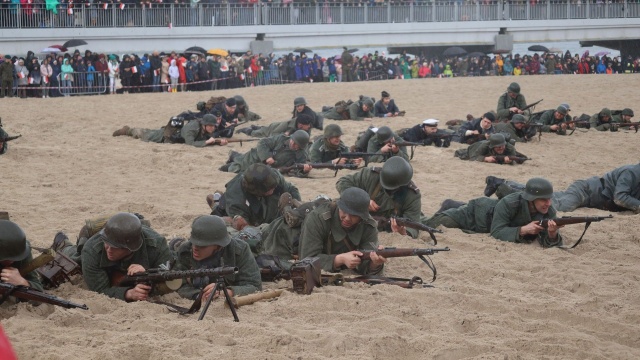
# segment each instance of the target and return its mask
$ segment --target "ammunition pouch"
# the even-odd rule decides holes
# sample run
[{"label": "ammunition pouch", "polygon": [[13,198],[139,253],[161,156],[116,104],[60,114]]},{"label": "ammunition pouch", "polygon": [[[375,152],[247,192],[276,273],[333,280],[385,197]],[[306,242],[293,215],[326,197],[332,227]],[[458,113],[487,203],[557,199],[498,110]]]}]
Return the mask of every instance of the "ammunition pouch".
[{"label": "ammunition pouch", "polygon": [[61,284],[70,280],[71,276],[81,274],[81,269],[79,265],[68,257],[60,252],[56,252],[54,259],[50,262],[36,269],[37,272],[44,281],[44,285],[45,289],[49,289],[58,287]]},{"label": "ammunition pouch", "polygon": [[321,268],[320,259],[316,256],[311,258],[306,258],[294,264],[291,268],[291,276],[294,292],[301,294],[310,294],[313,290],[314,287],[322,286],[321,279]]},{"label": "ammunition pouch", "polygon": [[336,112],[342,116],[343,120],[348,120],[350,119],[350,115],[348,109],[349,105],[350,105],[354,102],[350,100],[346,101],[343,100],[339,101],[335,104],[335,108]]},{"label": "ammunition pouch", "polygon": [[172,117],[163,129],[163,142],[168,143],[183,143],[185,142],[181,135],[181,130],[185,123],[183,117]]}]

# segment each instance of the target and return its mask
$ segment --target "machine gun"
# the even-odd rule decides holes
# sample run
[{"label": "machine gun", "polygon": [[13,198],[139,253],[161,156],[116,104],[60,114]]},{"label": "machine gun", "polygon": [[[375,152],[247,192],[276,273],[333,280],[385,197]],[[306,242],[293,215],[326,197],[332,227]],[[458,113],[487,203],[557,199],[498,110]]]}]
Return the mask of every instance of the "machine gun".
[{"label": "machine gun", "polygon": [[285,174],[292,170],[299,170],[303,169],[305,165],[310,165],[314,169],[330,169],[335,170],[334,177],[336,177],[339,170],[345,170],[343,169],[354,170],[358,169],[356,164],[343,164],[321,163],[296,163],[292,165],[279,168],[278,169],[280,173]]},{"label": "machine gun", "polygon": [[70,309],[71,308],[79,308],[84,310],[88,310],[87,306],[83,304],[77,304],[33,289],[27,286],[21,286],[13,285],[8,283],[0,282],[0,304],[7,300],[10,295],[19,299],[33,301],[42,303],[46,303]]},{"label": "machine gun", "polygon": [[443,233],[442,231],[428,226],[423,224],[419,222],[413,221],[407,218],[401,217],[393,217],[389,218],[382,216],[372,216],[373,219],[377,221],[379,225],[390,225],[391,219],[395,219],[396,223],[401,226],[418,230],[422,230],[428,232],[435,245],[437,245],[437,240],[434,233]]},{"label": "machine gun", "polygon": [[548,221],[552,220],[559,226],[567,225],[572,224],[585,223],[585,227],[583,233],[575,244],[569,247],[562,247],[560,248],[570,249],[575,248],[581,241],[588,228],[592,222],[598,222],[607,219],[613,218],[612,214],[607,216],[592,216],[578,217],[564,216],[559,218],[551,219],[546,219],[539,221],[538,225],[544,228],[548,228]]},{"label": "machine gun", "polygon": [[216,268],[176,271],[154,268],[128,276],[124,276],[116,282],[116,286],[134,286],[137,284],[142,283],[154,286],[162,293],[174,291],[181,287],[183,280],[187,278],[208,277],[220,277],[236,273],[238,269],[234,267],[219,267]]}]

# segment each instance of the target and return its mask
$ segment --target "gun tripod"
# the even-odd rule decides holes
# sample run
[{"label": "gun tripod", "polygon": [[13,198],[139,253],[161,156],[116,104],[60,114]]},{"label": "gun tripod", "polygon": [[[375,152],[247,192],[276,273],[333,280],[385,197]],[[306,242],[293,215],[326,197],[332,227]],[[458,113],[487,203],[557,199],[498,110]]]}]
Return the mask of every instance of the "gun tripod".
[{"label": "gun tripod", "polygon": [[228,306],[232,313],[235,322],[239,322],[239,317],[238,319],[237,313],[229,295],[228,290],[223,277],[219,276],[217,279],[216,284],[210,295],[207,299],[205,305],[200,314],[198,320],[199,321],[203,319],[215,295],[216,291],[220,290],[224,294],[226,302]]}]

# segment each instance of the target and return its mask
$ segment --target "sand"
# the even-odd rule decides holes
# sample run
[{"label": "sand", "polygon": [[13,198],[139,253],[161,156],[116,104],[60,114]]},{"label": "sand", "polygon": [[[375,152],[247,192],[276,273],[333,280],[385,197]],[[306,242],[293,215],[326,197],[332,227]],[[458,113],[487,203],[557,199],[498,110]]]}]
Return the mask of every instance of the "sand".
[{"label": "sand", "polygon": [[[385,285],[372,287],[360,284],[320,288],[307,296],[287,293],[275,301],[259,303],[239,309],[240,323],[235,323],[220,301],[213,304],[204,321],[169,313],[163,306],[145,302],[129,304],[88,291],[80,278],[50,293],[89,306],[88,311],[24,304],[0,307],[0,320],[20,359],[195,359],[232,358],[262,359],[379,358],[410,359],[631,359],[640,357],[640,277],[638,215],[616,212],[614,219],[592,224],[582,244],[570,251],[497,241],[486,234],[468,235],[452,228],[439,235],[439,246],[449,246],[451,251],[433,256],[439,273],[433,288],[407,289]],[[407,117],[372,121],[376,126],[386,124],[396,129],[411,126],[427,118],[446,120],[495,109],[496,101],[513,77],[468,78],[386,81],[334,84],[300,84],[208,92],[127,95],[40,99],[2,99],[0,113],[6,131],[24,136],[10,144],[10,152],[0,157],[2,206],[25,231],[33,246],[49,246],[56,232],[63,229],[74,240],[85,219],[120,211],[139,212],[151,221],[153,227],[168,238],[188,235],[192,219],[209,211],[204,196],[223,186],[234,175],[217,171],[231,148],[244,152],[253,145],[199,148],[184,145],[152,144],[126,137],[112,138],[111,133],[122,126],[159,128],[172,116],[213,95],[244,95],[252,110],[262,115],[261,124],[288,119],[295,96],[305,96],[313,110],[363,93],[378,98],[382,89],[390,92]],[[414,179],[423,194],[423,212],[431,215],[445,198],[468,200],[482,195],[487,174],[523,181],[538,175],[550,179],[557,190],[566,187],[575,180],[602,174],[619,166],[637,162],[640,149],[639,135],[632,132],[597,132],[593,130],[565,137],[545,133],[540,141],[517,145],[518,150],[534,159],[516,167],[463,161],[452,157],[459,144],[446,148],[420,147],[413,161]],[[568,102],[574,115],[597,113],[603,107],[619,109],[639,104],[638,75],[566,75],[517,77],[529,103],[544,98],[542,110]],[[312,179],[289,179],[299,187],[304,200],[323,193],[336,198],[332,171],[312,171]],[[386,275],[430,279],[429,269],[417,258],[390,259]],[[382,245],[405,247],[430,247],[426,242],[394,234],[380,234]],[[341,122],[348,145],[371,123],[349,121]],[[575,224],[561,230],[568,243],[577,240],[584,227]],[[570,215],[607,215],[606,210],[580,209]],[[163,299],[186,306],[190,303],[171,293]],[[271,288],[290,286],[286,281],[265,286]]]}]

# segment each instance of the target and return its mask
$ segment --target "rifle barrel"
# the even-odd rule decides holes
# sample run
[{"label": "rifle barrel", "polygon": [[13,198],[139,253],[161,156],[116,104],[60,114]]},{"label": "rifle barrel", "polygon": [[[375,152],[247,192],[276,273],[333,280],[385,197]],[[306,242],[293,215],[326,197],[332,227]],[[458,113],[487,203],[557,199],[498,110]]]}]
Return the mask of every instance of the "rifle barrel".
[{"label": "rifle barrel", "polygon": [[[592,222],[596,222],[601,221],[605,219],[614,218],[610,215],[605,217],[597,216],[575,217],[563,217],[550,220],[552,220],[559,226],[573,224]],[[543,228],[547,228],[549,219],[541,220],[539,225],[543,227]]]},{"label": "rifle barrel", "polygon": [[88,307],[84,304],[78,304],[33,289],[25,286],[18,286],[6,283],[0,283],[0,295],[9,296],[13,296],[20,299],[50,304],[60,306],[66,308],[79,308],[84,310],[88,310]]},{"label": "rifle barrel", "polygon": [[360,257],[365,260],[370,259],[371,253],[375,252],[378,255],[386,258],[397,257],[403,257],[425,255],[432,255],[438,252],[443,251],[449,251],[451,250],[447,247],[443,248],[385,248],[381,250],[372,250],[360,251],[364,254]]}]

